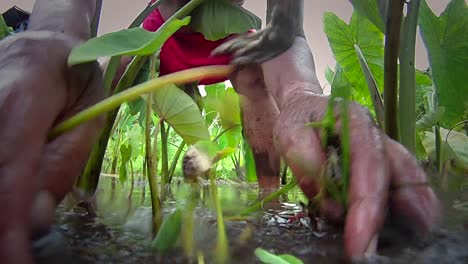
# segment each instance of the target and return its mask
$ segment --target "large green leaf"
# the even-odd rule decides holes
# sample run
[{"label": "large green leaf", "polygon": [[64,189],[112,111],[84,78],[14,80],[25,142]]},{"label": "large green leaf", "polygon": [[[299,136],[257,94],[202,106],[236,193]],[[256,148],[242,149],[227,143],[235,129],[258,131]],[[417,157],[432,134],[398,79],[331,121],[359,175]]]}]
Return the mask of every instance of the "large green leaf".
[{"label": "large green leaf", "polygon": [[[441,128],[441,137],[443,141],[442,147],[443,149],[443,161],[449,160],[453,160],[453,164],[455,168],[458,168],[468,172],[468,136],[460,132],[455,131],[451,131],[449,135],[449,130]],[[434,159],[435,155],[435,150],[436,148],[434,138],[434,133],[430,132],[424,132],[424,136],[422,140],[423,145],[428,155]],[[447,137],[449,138],[445,141]]]},{"label": "large green leaf", "polygon": [[172,127],[184,140],[187,144],[193,144],[200,140],[209,140],[210,136],[204,120],[197,105],[191,97],[175,85],[169,85],[152,93],[153,94],[153,108],[158,113],[159,117],[163,119],[172,126]]},{"label": "large green leaf", "polygon": [[466,118],[468,114],[468,75],[466,72],[468,68],[468,8],[465,0],[452,0],[448,5],[439,18],[430,9],[426,2],[422,0],[419,18],[419,24],[423,40],[426,46],[429,58],[433,79],[438,96],[439,106],[444,106],[446,111],[442,125],[448,127]]},{"label": "large green leaf", "polygon": [[368,19],[375,25],[378,27],[381,32],[385,32],[385,26],[383,16],[385,13],[386,0],[350,0],[355,10]]},{"label": "large green leaf", "polygon": [[369,20],[355,12],[354,12],[349,25],[333,13],[327,12],[324,16],[324,25],[326,34],[337,62],[341,65],[344,74],[346,78],[352,85],[355,90],[354,99],[365,105],[371,105],[371,101],[365,78],[355,49],[355,45],[359,46],[380,91],[382,91],[383,85],[383,60],[384,54],[383,35],[376,26],[372,24]]},{"label": "large green leaf", "polygon": [[239,97],[233,88],[226,89],[224,84],[220,83],[220,84],[205,86],[205,90],[207,94],[203,99],[204,107],[207,114],[207,120],[210,124],[216,115],[216,113],[219,114],[220,120],[222,125],[224,129],[228,129],[241,124],[240,117],[240,110]]},{"label": "large green leaf", "polygon": [[73,49],[68,58],[68,64],[72,65],[90,62],[102,57],[129,55],[138,55],[142,56],[152,54],[159,50],[166,40],[181,27],[190,24],[190,17],[187,17],[182,20],[175,20],[167,26],[165,30],[159,30],[155,32],[151,32],[141,28],[132,28],[106,34],[102,36],[95,38],[89,40],[83,44]]},{"label": "large green leaf", "polygon": [[437,108],[424,114],[416,123],[416,130],[419,131],[427,130],[431,128],[441,121],[442,120],[444,115],[445,109],[444,107],[437,107]]},{"label": "large green leaf", "polygon": [[260,29],[261,25],[261,19],[249,11],[238,5],[225,0],[205,0],[205,2],[192,12],[192,21],[191,26],[194,31],[202,33],[207,40],[215,41],[226,37],[231,34],[244,33],[251,29]]}]

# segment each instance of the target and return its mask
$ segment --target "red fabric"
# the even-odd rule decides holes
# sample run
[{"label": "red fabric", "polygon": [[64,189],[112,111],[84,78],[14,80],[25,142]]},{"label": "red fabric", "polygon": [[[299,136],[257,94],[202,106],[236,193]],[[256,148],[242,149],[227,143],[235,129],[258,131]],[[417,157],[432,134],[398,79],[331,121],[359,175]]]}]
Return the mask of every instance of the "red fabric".
[{"label": "red fabric", "polygon": [[[179,71],[196,67],[212,65],[228,65],[232,57],[227,55],[217,56],[210,56],[211,52],[217,47],[227,40],[227,38],[216,41],[207,41],[201,33],[196,33],[177,32],[167,40],[161,49],[160,58],[160,75],[164,75]],[[165,22],[157,8],[143,21],[143,28],[150,31],[155,31]],[[226,78],[210,79],[205,79],[200,81],[200,84],[207,85],[225,81]]]}]

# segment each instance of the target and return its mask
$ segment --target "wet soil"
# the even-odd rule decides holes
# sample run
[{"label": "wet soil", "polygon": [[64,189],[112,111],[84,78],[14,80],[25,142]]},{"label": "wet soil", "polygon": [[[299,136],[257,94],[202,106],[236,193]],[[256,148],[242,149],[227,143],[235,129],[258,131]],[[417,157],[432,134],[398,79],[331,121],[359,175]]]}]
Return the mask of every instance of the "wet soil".
[{"label": "wet soil", "polygon": [[[53,230],[37,250],[39,263],[200,263],[195,258],[189,259],[184,256],[182,247],[178,246],[163,254],[158,253],[150,248],[151,212],[148,194],[143,200],[137,184],[132,200],[127,198],[128,189],[117,184],[113,192],[110,188],[113,180],[105,177],[101,182],[96,201],[97,217],[90,216],[82,209],[69,210],[66,204],[62,204],[57,210],[56,221]],[[256,248],[260,247],[276,254],[290,254],[299,258],[305,263],[344,263],[341,228],[330,225],[323,219],[304,217],[297,217],[302,211],[297,202],[304,199],[297,190],[267,206],[264,210],[247,219],[225,220],[229,242],[231,263],[261,263],[253,253]],[[424,239],[409,237],[406,232],[395,232],[395,229],[387,228],[381,236],[379,252],[381,256],[373,260],[377,263],[468,263],[468,189],[458,188],[458,191],[440,192],[440,196],[444,205],[444,223],[433,233]],[[205,263],[213,263],[213,256],[216,243],[216,218],[213,207],[202,199],[195,210],[195,247],[203,254]],[[255,200],[259,195],[255,186],[221,183],[218,191],[225,215],[236,215],[239,209]],[[187,197],[175,186],[164,205],[166,215],[175,210],[177,204]],[[201,192],[202,197],[207,195]]]}]

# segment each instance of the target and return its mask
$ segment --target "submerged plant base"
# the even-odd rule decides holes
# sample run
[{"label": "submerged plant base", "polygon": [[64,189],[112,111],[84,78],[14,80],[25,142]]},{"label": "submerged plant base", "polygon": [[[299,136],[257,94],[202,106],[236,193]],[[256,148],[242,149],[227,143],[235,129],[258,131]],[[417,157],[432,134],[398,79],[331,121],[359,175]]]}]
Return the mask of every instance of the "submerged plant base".
[{"label": "submerged plant base", "polygon": [[[109,188],[111,179],[104,176],[98,189],[97,200],[98,217],[91,217],[80,211],[68,211],[61,205],[57,211],[55,228],[56,232],[49,237],[52,241],[46,244],[40,253],[42,263],[143,263],[187,263],[190,261],[185,257],[182,243],[162,254],[150,249],[151,212],[149,198],[142,205],[138,193],[133,195],[136,199],[128,200],[127,193],[128,187],[116,186],[113,194]],[[298,189],[294,189],[271,203],[262,205],[263,211],[253,214],[246,218],[231,218],[227,217],[237,215],[260,196],[256,185],[238,184],[218,182],[218,193],[225,217],[226,232],[229,243],[230,263],[259,263],[254,253],[255,249],[260,247],[275,254],[289,254],[297,257],[305,263],[343,263],[343,245],[341,228],[328,225],[324,219],[300,217],[301,209],[297,204],[304,198]],[[446,218],[441,228],[424,240],[411,240],[392,229],[387,229],[381,236],[379,252],[391,263],[465,263],[468,258],[466,247],[468,240],[468,210],[456,205],[468,200],[468,190],[441,196],[446,206]],[[217,232],[216,214],[213,206],[210,202],[208,186],[203,186],[197,194],[206,202],[196,202],[194,222],[194,258],[203,256],[204,263],[214,263]],[[182,184],[173,186],[167,194],[168,199],[164,205],[164,216],[170,215],[176,208],[186,208],[188,199],[187,186]],[[143,184],[135,183],[135,192],[139,192]],[[62,245],[54,248],[53,245]]]}]

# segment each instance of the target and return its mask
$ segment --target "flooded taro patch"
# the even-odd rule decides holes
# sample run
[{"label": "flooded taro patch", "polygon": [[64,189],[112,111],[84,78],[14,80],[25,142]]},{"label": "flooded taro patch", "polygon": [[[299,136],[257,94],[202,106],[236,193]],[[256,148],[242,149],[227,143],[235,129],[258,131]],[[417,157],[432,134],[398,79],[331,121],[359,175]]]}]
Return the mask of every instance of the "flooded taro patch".
[{"label": "flooded taro patch", "polygon": [[[162,254],[151,248],[151,205],[148,194],[142,195],[143,182],[135,182],[134,191],[129,199],[129,185],[122,185],[110,177],[102,177],[95,202],[96,216],[89,215],[83,208],[77,207],[70,210],[65,201],[57,211],[54,232],[45,239],[47,243],[39,255],[40,263],[213,263],[216,246],[216,214],[210,201],[208,187],[201,187],[197,193],[199,199],[194,210],[194,257],[186,258],[180,239],[175,247]],[[255,249],[260,247],[274,254],[290,254],[299,258],[305,263],[344,263],[342,227],[329,224],[325,219],[317,218],[311,219],[298,202],[306,200],[297,188],[275,201],[264,205],[262,210],[246,218],[228,217],[234,216],[242,209],[263,196],[253,184],[219,181],[218,186],[219,197],[222,204],[229,246],[229,263],[261,263],[254,253]],[[388,227],[381,234],[379,249],[381,256],[376,259],[375,263],[468,263],[468,253],[466,247],[468,240],[468,189],[466,183],[456,190],[439,188],[438,193],[444,208],[444,221],[430,236],[420,239],[407,236],[405,232]],[[183,182],[172,186],[166,191],[167,199],[163,205],[165,217],[178,208],[184,208],[189,186]]]}]

